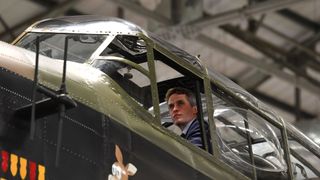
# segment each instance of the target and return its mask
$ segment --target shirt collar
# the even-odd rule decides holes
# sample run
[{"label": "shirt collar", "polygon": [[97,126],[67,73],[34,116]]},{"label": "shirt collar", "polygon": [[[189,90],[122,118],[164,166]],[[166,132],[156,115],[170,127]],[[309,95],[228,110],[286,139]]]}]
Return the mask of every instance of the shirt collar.
[{"label": "shirt collar", "polygon": [[183,134],[186,134],[190,126],[195,119],[191,120],[193,121],[188,122],[188,123],[184,128],[182,131]]}]

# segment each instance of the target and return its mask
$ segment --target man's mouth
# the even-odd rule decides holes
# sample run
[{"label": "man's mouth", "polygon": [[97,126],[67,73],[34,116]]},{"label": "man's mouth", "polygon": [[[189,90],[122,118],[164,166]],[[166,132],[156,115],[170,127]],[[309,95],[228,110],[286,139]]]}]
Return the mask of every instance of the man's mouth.
[{"label": "man's mouth", "polygon": [[179,118],[181,115],[180,114],[176,114],[172,117],[175,119]]}]

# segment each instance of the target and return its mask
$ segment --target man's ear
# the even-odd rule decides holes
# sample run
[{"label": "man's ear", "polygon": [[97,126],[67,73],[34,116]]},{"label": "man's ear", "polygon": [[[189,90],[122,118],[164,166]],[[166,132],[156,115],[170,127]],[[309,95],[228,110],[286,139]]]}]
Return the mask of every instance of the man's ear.
[{"label": "man's ear", "polygon": [[197,106],[193,106],[192,109],[193,113],[196,115],[198,113]]}]

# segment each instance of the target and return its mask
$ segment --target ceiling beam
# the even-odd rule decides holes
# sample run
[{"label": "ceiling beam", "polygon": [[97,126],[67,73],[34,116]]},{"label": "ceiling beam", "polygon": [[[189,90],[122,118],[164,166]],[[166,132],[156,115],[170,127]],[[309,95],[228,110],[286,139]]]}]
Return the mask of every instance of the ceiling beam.
[{"label": "ceiling beam", "polygon": [[293,54],[294,52],[295,57],[302,55],[304,55],[303,56],[305,60],[306,55],[309,57],[307,62],[306,60],[305,63],[310,64],[310,68],[312,68],[318,71],[320,71],[320,54],[317,52],[309,48],[307,45],[311,46],[320,39],[320,31],[318,32],[310,38],[301,43],[293,39],[269,26],[264,24],[261,24],[261,27],[286,40],[290,44],[294,46],[289,52]]},{"label": "ceiling beam", "polygon": [[[316,70],[316,71],[320,71],[320,54],[317,52],[313,50],[315,45],[320,39],[320,23],[317,22],[309,19],[291,10],[287,9],[283,9],[278,11],[279,14],[295,22],[304,27],[306,27],[315,32],[315,35],[311,38],[300,45],[298,44],[300,43],[294,43],[292,40],[288,42],[293,42],[297,48],[298,49],[292,49],[291,53],[292,52],[294,52],[295,56],[293,56],[299,58],[303,57],[303,59],[308,59],[308,61],[303,61],[306,62],[310,65],[310,68],[312,68]],[[280,35],[279,32],[278,35]]]},{"label": "ceiling beam", "polygon": [[[20,30],[22,28],[24,28],[37,21],[40,20],[51,17],[56,17],[63,14],[63,13],[67,11],[72,7],[73,7],[76,2],[80,0],[67,0],[60,4],[42,13],[36,15],[14,26],[11,29],[12,32],[16,32]],[[0,39],[2,39],[6,36],[7,36],[9,32],[4,32],[0,34]],[[21,33],[19,32],[18,32],[19,34]]]},{"label": "ceiling beam", "polygon": [[[210,46],[221,51],[230,56],[258,69],[262,72],[270,76],[261,76],[260,79],[267,78],[272,75],[279,77],[281,79],[291,83],[292,84],[296,85],[301,88],[303,87],[314,94],[318,96],[320,91],[320,87],[315,86],[307,81],[303,80],[301,82],[301,78],[297,79],[294,75],[286,74],[285,72],[281,71],[280,67],[276,64],[269,64],[264,60],[256,59],[239,51],[224,44],[205,35],[201,35],[197,38],[204,44]],[[249,91],[256,97],[281,109],[287,112],[292,113],[296,112],[296,108],[278,100],[270,97],[264,94],[254,90]],[[317,116],[302,110],[300,110],[299,113],[302,119],[311,119]],[[262,73],[256,72],[260,75]],[[239,83],[241,86],[243,85]]]},{"label": "ceiling beam", "polygon": [[158,14],[153,11],[147,9],[143,7],[137,3],[132,2],[134,1],[124,0],[107,0],[114,3],[115,4],[128,10],[136,13],[142,16],[147,18],[158,22],[169,26],[173,25],[175,23],[170,19],[165,17]]},{"label": "ceiling beam", "polygon": [[13,32],[10,28],[6,22],[2,17],[0,14],[0,22],[3,26],[5,30],[5,32],[6,32],[10,35],[10,39],[13,40],[14,40],[15,36]]},{"label": "ceiling beam", "polygon": [[301,77],[297,78],[295,75],[289,74],[281,70],[278,65],[268,63],[264,60],[254,58],[246,54],[245,54],[238,50],[218,41],[206,35],[202,34],[197,37],[198,41],[208,46],[216,49],[219,50],[229,56],[230,56],[251,66],[258,69],[266,74],[272,75],[292,84],[292,85],[297,86],[303,89],[307,90],[312,93],[319,97],[320,87],[316,86],[305,79]]},{"label": "ceiling beam", "polygon": [[306,2],[312,0],[272,0],[260,3],[257,3],[253,5],[221,13],[213,15],[207,15],[200,19],[184,25],[179,25],[173,26],[173,21],[157,14],[152,11],[148,10],[144,8],[138,4],[131,1],[123,0],[109,0],[118,5],[152,20],[153,20],[171,27],[166,27],[165,29],[161,30],[162,36],[169,37],[177,37],[182,34],[193,36],[189,33],[199,33],[205,28],[209,26],[218,26],[236,20],[241,20],[256,15],[263,14],[285,8],[299,3]]},{"label": "ceiling beam", "polygon": [[[285,39],[288,43],[288,45],[290,44],[294,46],[290,51],[289,49],[290,54],[294,54],[294,58],[298,58],[303,59],[305,60],[303,61],[308,67],[313,69],[317,71],[320,71],[320,64],[319,62],[320,58],[320,54],[309,47],[313,47],[316,42],[320,40],[320,31],[311,37],[307,39],[302,42],[298,42],[290,37],[286,35],[263,23],[261,23],[260,26],[265,29],[281,38]],[[254,69],[250,69],[252,70],[248,70],[242,75],[238,76],[238,81],[240,85],[246,89],[253,89],[257,87],[261,84],[266,80],[270,78],[270,75],[268,75]],[[314,24],[318,24],[318,23],[308,20],[310,21],[306,24],[313,24],[312,26],[312,27],[316,26]],[[305,22],[302,17],[297,18],[303,21],[299,23],[301,23]],[[296,13],[295,16],[299,16]]]},{"label": "ceiling beam", "polygon": [[[296,111],[296,107],[290,105],[281,101],[264,94],[258,91],[252,90],[254,91],[249,91],[250,93],[259,99],[274,106],[291,114],[295,112]],[[316,115],[312,114],[302,110],[299,111],[300,118],[307,120],[310,120],[316,117]]]},{"label": "ceiling beam", "polygon": [[[246,12],[246,15],[251,14],[247,12],[255,12],[255,10],[259,9],[263,9],[265,10],[255,13],[257,14],[253,13],[250,15],[255,15],[261,13],[266,12],[270,10],[277,10],[272,8],[282,8],[286,6],[287,7],[293,4],[299,2],[303,2],[301,1],[285,1],[287,2],[282,1],[283,4],[276,4],[280,2],[278,1],[268,1],[264,3],[257,3],[260,5],[250,6],[250,7],[252,11],[241,11],[235,10],[238,12],[232,12],[232,11],[224,13],[219,14],[211,17],[212,18],[213,18],[212,24],[214,25],[221,24],[227,21],[220,21],[223,20],[233,20],[232,15],[237,14],[235,18],[244,18],[239,14],[236,13],[241,12]],[[173,30],[169,28],[169,31],[164,31],[166,33],[162,34],[165,37],[177,37],[177,35],[175,35],[178,33],[182,34],[188,37],[197,36],[195,35],[190,36],[191,33],[200,33],[201,29],[201,28],[205,27],[210,20],[206,20],[204,19],[191,23],[193,27],[196,27],[198,25],[203,25],[203,27],[198,27],[197,30],[193,29],[188,26],[177,26],[181,28],[179,32],[179,30]],[[313,56],[318,58],[317,54],[307,49],[304,49],[307,53]],[[299,74],[301,74],[306,77],[306,79],[316,83],[317,84],[319,83],[314,81],[313,80],[313,79],[308,76],[303,72]],[[300,70],[289,64],[294,71],[300,71]],[[309,61],[309,64],[315,65],[314,61]],[[262,80],[269,79],[266,77],[261,77],[263,78],[259,78]],[[318,66],[311,66],[309,67],[316,68],[320,66]],[[175,32],[176,34],[173,34],[171,33]],[[170,34],[172,35],[168,35],[168,32]],[[208,16],[207,19],[209,19]],[[303,48],[302,46],[301,49]]]},{"label": "ceiling beam", "polygon": [[320,24],[313,21],[305,17],[304,17],[297,13],[289,9],[284,9],[277,11],[277,13],[299,24],[304,27],[306,27],[310,29],[315,31],[316,32],[320,31]]},{"label": "ceiling beam", "polygon": [[[291,75],[282,71],[278,66],[273,64],[269,64],[264,61],[254,58],[237,50],[215,40],[199,32],[200,33],[196,39],[200,42],[204,44],[219,50],[224,53],[260,70],[265,73],[279,78],[303,89],[305,89],[314,94],[320,97],[320,87],[314,85],[308,81],[303,78],[296,78],[296,76]],[[274,0],[271,1],[267,1],[269,4],[261,3],[265,5],[263,7],[259,2],[259,6],[250,6],[250,9],[246,11],[242,9],[239,10],[243,13],[246,12],[246,13],[251,12],[251,16],[259,13],[258,9],[260,10],[264,9],[264,13],[276,10],[290,6],[297,3],[306,2],[310,0],[284,0],[282,1]],[[157,20],[164,18],[156,14],[135,3],[129,1],[123,0],[109,0],[120,6],[139,14],[144,16],[146,11],[148,14],[152,14],[152,16],[145,16],[148,18],[159,22],[169,26],[171,21],[169,20],[168,22]],[[201,24],[204,29],[205,25],[212,25],[214,24],[219,25],[218,22],[223,23],[242,18],[239,13],[233,12],[227,12],[213,16],[209,19],[200,21],[197,25]],[[168,27],[164,33],[157,34],[165,38],[170,37],[176,37],[176,34],[171,34]],[[183,33],[194,33],[194,31],[198,32],[199,30],[192,28],[192,30]],[[237,13],[237,16],[233,15]],[[232,16],[234,18],[229,18]],[[181,31],[179,34],[181,35]]]},{"label": "ceiling beam", "polygon": [[262,72],[261,71],[256,69],[249,66],[248,66],[242,74],[239,74],[235,77],[237,77],[237,83],[242,87],[247,90],[251,90],[255,89],[269,79],[270,79],[271,76]]},{"label": "ceiling beam", "polygon": [[[188,23],[184,25],[178,25],[165,28],[167,30],[162,33],[167,33],[166,37],[178,37],[172,33],[179,34],[183,34],[186,36],[194,37],[204,29],[210,26],[218,26],[229,23],[231,21],[247,19],[253,16],[265,14],[276,11],[280,9],[286,8],[299,3],[304,3],[311,0],[271,0],[259,3],[255,3],[254,5],[247,6],[237,9],[228,11],[213,15],[209,15],[207,14],[202,18],[198,20]],[[186,35],[186,31],[190,33],[194,33],[193,35],[191,34]]]},{"label": "ceiling beam", "polygon": [[282,1],[276,0],[270,0],[268,1],[263,2],[259,3],[256,3],[252,5],[230,11],[208,16],[191,23],[189,24],[197,28],[205,28],[209,26],[215,25],[216,26],[222,25],[228,23],[228,22],[240,19],[248,19],[248,18],[256,15],[260,15],[286,8],[296,4],[309,1],[310,0],[280,0]]},{"label": "ceiling beam", "polygon": [[62,15],[70,9],[79,1],[81,0],[66,0],[62,2],[63,3],[58,4],[55,6],[49,9],[48,12],[40,19],[49,18],[60,16]]},{"label": "ceiling beam", "polygon": [[30,1],[45,7],[52,7],[58,5],[58,1],[50,0],[28,0]]},{"label": "ceiling beam", "polygon": [[304,79],[308,81],[315,86],[320,87],[320,82],[317,80],[309,76],[306,72],[304,67],[297,67],[295,63],[297,62],[293,61],[294,60],[289,58],[291,57],[290,53],[285,50],[278,47],[262,39],[247,31],[244,31],[237,27],[230,25],[221,26],[222,29],[230,33],[234,36],[245,42],[254,48],[265,54],[267,56],[272,58],[274,62],[283,66],[289,69],[295,73],[295,74]]}]

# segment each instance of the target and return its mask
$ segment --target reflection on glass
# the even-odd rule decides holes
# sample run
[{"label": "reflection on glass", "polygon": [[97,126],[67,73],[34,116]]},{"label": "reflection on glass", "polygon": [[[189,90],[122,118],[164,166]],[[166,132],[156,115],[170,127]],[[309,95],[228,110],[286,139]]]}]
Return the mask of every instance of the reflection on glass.
[{"label": "reflection on glass", "polygon": [[38,33],[27,33],[16,45],[35,52],[36,50],[36,38],[39,37],[40,41],[39,53],[50,58],[62,60],[64,59],[64,52],[65,40],[68,36],[68,49],[67,60],[82,63],[89,59],[90,57],[106,38],[106,35],[97,35],[75,34],[50,34],[42,33],[44,34]]},{"label": "reflection on glass", "polygon": [[246,174],[251,174],[255,170],[259,178],[264,178],[260,176],[275,177],[282,176],[282,172],[285,172],[287,167],[283,158],[283,155],[278,138],[273,130],[263,119],[252,112],[238,107],[224,107],[222,106],[215,109],[214,113],[214,117],[216,125],[220,148],[223,160],[227,162],[234,167],[235,167]]}]

